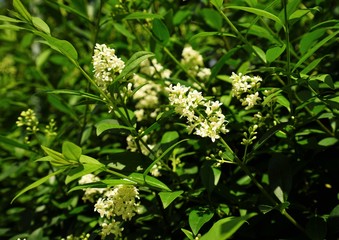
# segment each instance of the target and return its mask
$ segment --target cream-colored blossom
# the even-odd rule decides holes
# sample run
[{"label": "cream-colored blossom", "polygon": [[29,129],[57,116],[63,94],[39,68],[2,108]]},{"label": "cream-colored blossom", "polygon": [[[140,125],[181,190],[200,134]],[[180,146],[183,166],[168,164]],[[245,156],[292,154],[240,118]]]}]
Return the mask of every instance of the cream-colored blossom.
[{"label": "cream-colored blossom", "polygon": [[226,125],[227,121],[220,108],[221,103],[217,101],[206,100],[202,95],[202,93],[196,90],[192,90],[188,87],[182,85],[179,83],[176,85],[170,85],[167,89],[169,96],[169,100],[171,105],[173,105],[176,112],[187,119],[187,128],[189,133],[194,132],[194,134],[198,135],[202,137],[209,137],[214,142],[215,140],[220,138],[220,134],[223,133],[224,134],[228,132]]},{"label": "cream-colored blossom", "polygon": [[129,185],[116,185],[113,189],[109,189],[104,193],[103,197],[99,198],[96,204],[94,210],[98,212],[102,218],[105,217],[109,219],[113,217],[120,216],[124,221],[129,220],[136,214],[138,204],[137,199],[139,199],[139,194],[138,190],[135,186]]},{"label": "cream-colored blossom", "polygon": [[258,88],[259,89],[262,78],[258,76],[251,77],[251,76],[240,74],[242,73],[236,74],[233,72],[230,78],[232,81],[232,96],[234,96],[242,102],[242,105],[245,106],[245,109],[248,110],[254,107],[261,99],[259,96]]},{"label": "cream-colored blossom", "polygon": [[183,50],[182,52],[182,56],[181,63],[187,70],[191,75],[196,76],[200,79],[203,80],[207,79],[211,74],[211,70],[209,68],[205,68],[202,55],[197,51],[193,49],[191,45],[186,45]]},{"label": "cream-colored blossom", "polygon": [[106,88],[109,83],[113,82],[114,78],[122,71],[125,66],[124,61],[119,58],[115,55],[115,49],[110,48],[108,47],[104,44],[98,44],[98,42],[95,46],[93,58],[94,76],[98,86]]}]

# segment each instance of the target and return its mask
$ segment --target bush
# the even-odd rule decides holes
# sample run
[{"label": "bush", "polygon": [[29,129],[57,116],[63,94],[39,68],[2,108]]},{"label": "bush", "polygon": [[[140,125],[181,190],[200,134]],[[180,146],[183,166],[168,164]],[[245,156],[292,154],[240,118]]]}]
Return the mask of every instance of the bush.
[{"label": "bush", "polygon": [[334,239],[339,237],[338,226],[339,211],[337,169],[339,96],[337,92],[338,84],[338,7],[330,1],[224,1],[220,0],[182,1],[24,1],[14,0],[12,4],[1,2],[1,53],[3,57],[0,64],[1,103],[0,132],[1,200],[0,237],[10,239],[281,239]]}]

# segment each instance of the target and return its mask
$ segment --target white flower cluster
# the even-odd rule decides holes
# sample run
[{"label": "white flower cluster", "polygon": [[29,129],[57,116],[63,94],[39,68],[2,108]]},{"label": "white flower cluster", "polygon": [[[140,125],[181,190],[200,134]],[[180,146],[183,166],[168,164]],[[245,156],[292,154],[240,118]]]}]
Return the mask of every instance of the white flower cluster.
[{"label": "white flower cluster", "polygon": [[136,199],[139,199],[139,195],[138,191],[136,187],[131,185],[118,185],[111,189],[107,190],[104,194],[103,197],[99,198],[95,206],[95,210],[99,213],[102,218],[105,217],[110,220],[112,217],[119,216],[124,220],[130,220],[134,216],[137,209],[138,203],[136,203]]},{"label": "white flower cluster", "polygon": [[97,83],[99,87],[104,87],[102,88],[106,89],[107,85],[113,81],[116,75],[117,76],[122,71],[125,66],[124,61],[119,58],[115,55],[115,50],[108,47],[104,44],[98,44],[98,42],[95,46],[94,53],[93,58],[92,56],[94,71],[94,76]]},{"label": "white flower cluster", "polygon": [[134,74],[132,81],[134,89],[138,89],[133,96],[133,100],[136,101],[135,110],[134,112],[138,122],[147,119],[148,116],[152,118],[156,118],[160,110],[159,107],[159,94],[163,89],[161,85],[153,81],[147,79],[142,75],[146,75],[153,78],[159,78],[165,79],[169,78],[171,74],[171,70],[165,69],[155,58],[150,61],[147,59],[141,63],[140,68],[140,74]]},{"label": "white flower cluster", "polygon": [[188,72],[194,76],[197,76],[199,79],[204,80],[208,78],[211,74],[211,70],[209,68],[205,68],[202,55],[197,51],[192,48],[193,47],[189,45],[185,46],[182,52],[182,56],[181,63],[187,68]]},{"label": "white flower cluster", "polygon": [[257,91],[260,86],[260,82],[262,81],[262,77],[256,76],[252,77],[247,75],[242,75],[241,73],[238,75],[233,72],[231,77],[230,78],[232,81],[232,96],[233,96],[237,97],[245,108],[247,110],[248,110],[254,107],[254,105],[258,104],[257,102],[261,100],[259,96],[259,92]]},{"label": "white flower cluster", "polygon": [[[116,237],[120,237],[123,230],[120,221],[116,221],[115,217],[121,217],[122,220],[126,221],[130,220],[136,214],[139,203],[137,203],[136,199],[140,199],[138,190],[135,186],[129,185],[118,185],[113,188],[89,188],[85,189],[85,193],[83,199],[85,201],[95,202],[95,197],[97,198],[96,202],[94,206],[94,211],[97,211],[100,215],[101,218],[104,218],[104,221],[100,223],[101,229],[102,227],[100,234],[103,240],[108,235],[112,234]],[[81,177],[78,184],[83,184],[96,182],[100,181],[100,178],[92,174],[88,174]],[[99,194],[101,196],[98,198]]]},{"label": "white flower cluster", "polygon": [[182,86],[179,82],[176,86],[170,85],[167,89],[169,93],[169,100],[171,105],[175,106],[175,111],[183,117],[187,117],[188,129],[190,134],[194,130],[196,131],[193,133],[202,137],[209,137],[214,142],[215,140],[220,138],[220,133],[227,133],[226,124],[227,122],[220,108],[222,104],[218,101],[207,100],[203,97],[201,93],[196,90],[191,90],[190,87]]},{"label": "white flower cluster", "polygon": [[[95,197],[104,193],[105,192],[105,188],[87,188],[85,189],[84,190],[84,194],[82,198],[82,199],[84,202],[89,201],[93,203],[95,202]],[[83,176],[82,176],[80,180],[77,182],[81,185],[89,183],[99,182],[100,180],[101,179],[93,174],[87,174]]]},{"label": "white flower cluster", "polygon": [[113,234],[117,237],[120,236],[123,229],[121,226],[121,222],[115,220],[115,217],[121,217],[125,221],[131,220],[132,217],[136,214],[139,203],[137,203],[136,199],[140,199],[138,190],[135,186],[129,185],[118,185],[113,188],[107,189],[106,190],[102,197],[98,199],[94,207],[94,211],[97,211],[101,217],[106,219],[101,225],[102,229],[101,234],[103,240],[107,235]]}]

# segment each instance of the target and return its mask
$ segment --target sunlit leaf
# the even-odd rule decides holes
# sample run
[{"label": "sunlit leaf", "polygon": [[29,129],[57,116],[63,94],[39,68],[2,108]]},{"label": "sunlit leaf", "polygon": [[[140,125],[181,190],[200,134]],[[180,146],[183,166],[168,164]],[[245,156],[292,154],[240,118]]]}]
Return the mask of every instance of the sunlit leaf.
[{"label": "sunlit leaf", "polygon": [[40,18],[36,17],[32,17],[32,22],[34,26],[34,27],[43,32],[49,35],[50,35],[50,29],[46,22],[45,22]]},{"label": "sunlit leaf", "polygon": [[13,0],[13,6],[14,8],[23,18],[24,19],[28,22],[31,23],[32,21],[32,16],[30,14],[21,2],[20,0]]},{"label": "sunlit leaf", "polygon": [[271,63],[272,62],[275,60],[285,51],[286,46],[285,44],[281,46],[276,46],[271,48],[266,51],[266,56],[267,62]]},{"label": "sunlit leaf", "polygon": [[326,147],[328,146],[332,146],[336,144],[338,141],[338,139],[334,137],[329,137],[325,138],[319,141],[318,144],[318,145]]},{"label": "sunlit leaf", "polygon": [[129,127],[121,125],[120,125],[118,121],[114,119],[104,119],[95,125],[96,129],[96,132],[97,136],[101,135],[103,132],[108,130],[115,129],[123,129],[131,131],[135,130],[134,129],[133,127]]},{"label": "sunlit leaf", "polygon": [[127,76],[133,72],[134,69],[141,65],[140,64],[140,63],[149,58],[153,56],[154,56],[154,54],[150,52],[144,51],[140,51],[135,53],[134,53],[130,59],[125,63],[125,66],[121,73],[119,75],[114,81],[117,81]]},{"label": "sunlit leaf", "polygon": [[165,192],[159,192],[159,196],[163,205],[163,207],[164,209],[168,207],[173,201],[181,195],[184,191],[180,190],[181,191]]},{"label": "sunlit leaf", "polygon": [[123,19],[127,20],[144,19],[161,19],[164,17],[158,14],[142,12],[134,12],[130,14],[123,18]]},{"label": "sunlit leaf", "polygon": [[284,27],[285,28],[283,23],[280,19],[280,18],[273,14],[265,10],[256,8],[240,6],[227,6],[227,8],[231,9],[235,9],[244,11],[252,13],[258,16],[264,17],[272,20],[278,24]]},{"label": "sunlit leaf", "polygon": [[148,176],[144,176],[143,174],[139,173],[133,173],[129,175],[129,176],[131,180],[135,180],[136,182],[145,184],[158,189],[165,191],[171,191],[171,189],[165,184],[159,180],[154,177]]},{"label": "sunlit leaf", "polygon": [[71,160],[78,161],[82,153],[82,149],[80,147],[73,143],[68,141],[65,141],[62,146],[62,154],[67,160]]},{"label": "sunlit leaf", "polygon": [[223,0],[211,0],[210,2],[218,9],[220,9],[223,5]]},{"label": "sunlit leaf", "polygon": [[229,217],[222,219],[218,221],[213,225],[209,231],[200,238],[199,239],[203,240],[220,239],[224,239],[222,240],[228,239],[249,219],[257,215],[257,213],[251,213],[244,216],[238,217]]}]

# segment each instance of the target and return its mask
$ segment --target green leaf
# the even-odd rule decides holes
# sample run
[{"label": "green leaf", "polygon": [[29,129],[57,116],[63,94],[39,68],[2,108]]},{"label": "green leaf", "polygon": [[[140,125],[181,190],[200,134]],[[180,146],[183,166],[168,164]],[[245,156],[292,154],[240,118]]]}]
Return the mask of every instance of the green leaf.
[{"label": "green leaf", "polygon": [[188,230],[181,228],[181,230],[186,236],[189,240],[194,240],[194,237],[192,232]]},{"label": "green leaf", "polygon": [[144,19],[161,19],[164,17],[158,14],[151,13],[139,12],[134,12],[130,14],[123,18],[123,19],[127,20]]},{"label": "green leaf", "polygon": [[170,143],[178,139],[179,137],[179,135],[177,131],[167,131],[169,132],[165,132],[161,139],[160,143],[161,141],[161,145],[162,144]]},{"label": "green leaf", "polygon": [[208,208],[200,208],[195,210],[194,210],[189,213],[189,224],[194,235],[197,235],[202,226],[210,220],[214,215],[214,213]]},{"label": "green leaf", "polygon": [[58,89],[56,90],[48,90],[44,91],[44,92],[52,94],[66,94],[78,96],[84,97],[90,99],[101,102],[106,102],[101,98],[95,95],[85,92],[74,90],[62,89]]},{"label": "green leaf", "polygon": [[309,237],[310,235],[311,240],[321,240],[326,239],[327,231],[327,224],[324,218],[317,216],[313,216],[308,222],[305,229],[308,234]]},{"label": "green leaf", "polygon": [[281,46],[276,46],[271,48],[266,51],[266,56],[267,62],[271,63],[272,62],[275,60],[285,51],[286,46],[285,44]]},{"label": "green leaf", "polygon": [[27,150],[33,152],[34,152],[30,146],[28,145],[23,144],[15,141],[15,140],[0,135],[0,142],[3,143],[10,145],[14,147],[15,147]]},{"label": "green leaf", "polygon": [[40,31],[41,31],[49,35],[50,35],[50,29],[46,22],[45,22],[40,18],[36,17],[32,17],[32,22],[34,27]]},{"label": "green leaf", "polygon": [[13,0],[13,6],[14,8],[23,18],[24,19],[28,22],[31,23],[32,21],[32,17],[21,2],[20,0]]},{"label": "green leaf", "polygon": [[79,161],[79,159],[82,153],[82,149],[78,146],[75,144],[71,142],[65,141],[62,146],[62,155],[68,160]]},{"label": "green leaf", "polygon": [[228,217],[220,220],[215,223],[208,232],[201,237],[200,240],[201,240],[222,239],[224,239],[222,240],[228,239],[249,219],[258,214],[256,213],[251,213],[244,216],[238,217]]},{"label": "green leaf", "polygon": [[0,29],[11,30],[16,31],[22,30],[26,29],[15,25],[9,24],[2,24],[1,26],[0,24]]},{"label": "green leaf", "polygon": [[339,230],[338,228],[339,224],[339,205],[337,205],[337,206],[333,208],[327,220],[328,226],[328,232],[332,234],[334,236],[338,236]]},{"label": "green leaf", "polygon": [[162,44],[166,45],[170,38],[170,35],[167,27],[164,23],[164,22],[158,19],[154,19],[153,22],[152,31],[154,35]]},{"label": "green leaf", "polygon": [[78,54],[76,50],[73,45],[69,42],[65,40],[61,40],[53,37],[42,32],[34,31],[33,32],[33,33],[45,39],[47,41],[43,43],[45,43],[48,44],[51,48],[59,52],[65,56],[69,59],[73,61],[72,62],[76,64],[78,62],[76,62],[78,58]]},{"label": "green leaf", "polygon": [[310,77],[310,81],[315,80],[325,83],[327,86],[334,90],[335,88],[335,86],[333,82],[332,78],[330,74],[317,74],[319,75],[315,75]]},{"label": "green leaf", "polygon": [[175,199],[181,195],[184,191],[180,190],[181,191],[165,192],[159,192],[159,196],[162,202],[163,206],[164,209],[168,207]]},{"label": "green leaf", "polygon": [[258,207],[260,211],[264,214],[265,214],[275,209],[275,208],[274,206],[266,205],[259,205]]},{"label": "green leaf", "polygon": [[57,109],[62,112],[67,114],[76,122],[78,122],[79,121],[78,116],[74,111],[74,108],[70,107],[67,103],[63,102],[63,101],[60,97],[55,95],[49,94],[47,97],[48,101]]},{"label": "green leaf", "polygon": [[293,70],[292,68],[292,72],[293,72],[302,64],[310,57],[312,56],[314,52],[315,52],[325,44],[333,38],[338,34],[339,34],[339,31],[337,31],[330,34],[319,42],[313,47],[309,49],[308,50],[299,60],[294,66]]},{"label": "green leaf", "polygon": [[201,13],[203,17],[206,24],[213,28],[217,30],[221,29],[222,25],[222,18],[220,14],[216,11],[213,9],[207,8],[203,8],[205,9],[202,9]]},{"label": "green leaf", "polygon": [[265,63],[267,62],[266,58],[266,54],[265,53],[262,49],[258,47],[253,45],[252,48],[253,46],[253,48],[260,57],[260,59],[262,59]]},{"label": "green leaf", "polygon": [[134,53],[130,59],[125,63],[125,66],[121,73],[119,75],[114,81],[118,81],[123,78],[126,77],[133,72],[133,70],[139,66],[140,66],[140,63],[149,58],[154,56],[154,54],[150,52],[144,51],[140,51],[135,53]]},{"label": "green leaf", "polygon": [[182,24],[184,20],[188,17],[192,15],[192,14],[191,10],[181,10],[181,9],[177,11],[173,17],[173,24],[176,25]]},{"label": "green leaf", "polygon": [[326,31],[326,29],[317,29],[315,30],[307,33],[303,35],[300,41],[299,48],[300,52],[302,55],[306,53],[314,44],[319,38],[323,36],[323,35]]},{"label": "green leaf", "polygon": [[211,0],[210,2],[218,9],[222,8],[223,4],[223,0]]},{"label": "green leaf", "polygon": [[237,36],[233,34],[220,32],[200,32],[192,36],[189,40],[189,42],[191,42],[196,39],[198,38],[212,36],[230,37],[237,38]]},{"label": "green leaf", "polygon": [[62,154],[47,147],[43,146],[41,146],[41,147],[46,154],[52,158],[51,163],[52,164],[56,166],[60,166],[69,165],[70,163],[70,162],[66,160]]},{"label": "green leaf", "polygon": [[131,131],[135,130],[134,129],[133,127],[129,127],[125,126],[119,124],[117,120],[113,119],[104,119],[95,125],[96,128],[96,132],[97,136],[101,135],[103,132],[112,129],[125,129]]},{"label": "green leaf", "polygon": [[316,66],[325,58],[329,56],[327,55],[324,56],[319,58],[318,58],[314,60],[303,69],[300,73],[301,75],[305,74],[303,75],[307,74],[315,68],[316,68]]},{"label": "green leaf", "polygon": [[159,189],[165,191],[171,191],[171,189],[165,184],[159,180],[153,177],[149,176],[144,176],[143,174],[139,173],[133,173],[129,175],[130,179],[130,180],[135,181],[142,184],[146,184],[157,189]]},{"label": "green leaf", "polygon": [[81,155],[79,159],[79,162],[84,165],[86,164],[97,165],[104,166],[104,165],[94,158],[91,157],[86,155]]},{"label": "green leaf", "polygon": [[114,186],[122,184],[127,185],[133,185],[137,183],[135,182],[134,182],[128,179],[103,179],[105,180],[101,180],[101,182],[106,184],[108,188],[109,187]]},{"label": "green leaf", "polygon": [[126,29],[124,25],[118,23],[114,23],[114,25],[113,25],[115,29],[127,38],[133,40],[135,39],[135,36],[130,32]]},{"label": "green leaf", "polygon": [[280,19],[280,18],[273,14],[267,11],[261,9],[249,7],[239,6],[227,6],[227,8],[231,9],[235,9],[244,11],[252,13],[258,16],[264,17],[272,20],[283,27],[285,30],[285,27],[283,23]]},{"label": "green leaf", "polygon": [[338,141],[338,139],[334,137],[329,137],[325,138],[319,141],[318,144],[318,145],[326,147],[335,145]]},{"label": "green leaf", "polygon": [[298,9],[292,13],[289,17],[289,19],[288,17],[289,21],[295,20],[299,19],[308,14],[311,10],[309,9]]},{"label": "green leaf", "polygon": [[285,98],[282,94],[278,94],[276,98],[278,103],[286,108],[289,112],[291,111],[290,108],[290,103],[286,97]]},{"label": "green leaf", "polygon": [[50,173],[50,174],[38,180],[26,187],[17,194],[16,195],[12,200],[11,203],[12,203],[19,197],[23,194],[30,190],[39,186],[45,182],[51,177],[63,172],[64,172],[64,169],[59,169],[58,171]]},{"label": "green leaf", "polygon": [[0,15],[0,21],[11,22],[17,23],[22,22],[20,20],[9,17],[4,15]]}]

